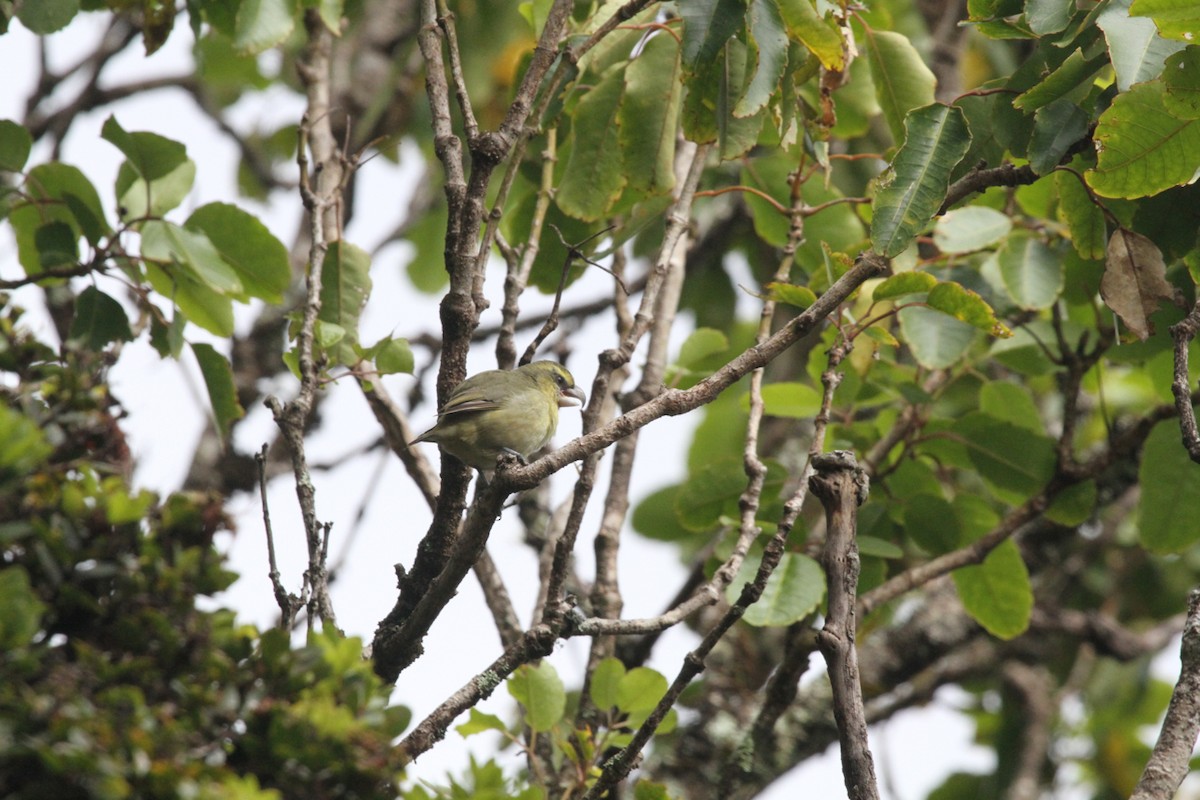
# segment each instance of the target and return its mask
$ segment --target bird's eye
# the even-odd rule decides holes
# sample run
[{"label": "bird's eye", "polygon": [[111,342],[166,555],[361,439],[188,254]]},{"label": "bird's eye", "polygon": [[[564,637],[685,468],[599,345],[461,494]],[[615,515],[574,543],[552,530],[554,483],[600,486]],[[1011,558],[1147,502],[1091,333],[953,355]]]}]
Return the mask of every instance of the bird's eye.
[{"label": "bird's eye", "polygon": [[560,374],[556,374],[555,377],[556,381],[560,387],[566,387],[566,381],[565,377]]}]

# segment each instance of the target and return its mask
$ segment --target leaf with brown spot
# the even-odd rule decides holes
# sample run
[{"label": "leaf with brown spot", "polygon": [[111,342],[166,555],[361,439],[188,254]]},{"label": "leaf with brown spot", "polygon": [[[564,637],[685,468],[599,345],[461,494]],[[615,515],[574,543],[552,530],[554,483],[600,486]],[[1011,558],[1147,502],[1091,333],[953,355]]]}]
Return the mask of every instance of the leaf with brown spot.
[{"label": "leaf with brown spot", "polygon": [[1106,268],[1101,283],[1101,294],[1107,306],[1116,313],[1130,330],[1143,342],[1154,332],[1149,318],[1159,307],[1162,300],[1177,301],[1177,291],[1165,278],[1165,263],[1160,249],[1146,237],[1124,228],[1118,228],[1109,239],[1106,255]]}]

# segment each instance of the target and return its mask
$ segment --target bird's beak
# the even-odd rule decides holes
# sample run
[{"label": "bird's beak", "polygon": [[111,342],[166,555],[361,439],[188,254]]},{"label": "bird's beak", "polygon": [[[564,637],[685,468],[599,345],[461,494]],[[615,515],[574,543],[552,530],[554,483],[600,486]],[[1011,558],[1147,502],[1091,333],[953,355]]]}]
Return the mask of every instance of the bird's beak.
[{"label": "bird's beak", "polygon": [[558,407],[572,407],[578,405],[583,405],[586,401],[586,396],[584,392],[577,387],[573,386],[564,389],[560,393],[558,400]]}]

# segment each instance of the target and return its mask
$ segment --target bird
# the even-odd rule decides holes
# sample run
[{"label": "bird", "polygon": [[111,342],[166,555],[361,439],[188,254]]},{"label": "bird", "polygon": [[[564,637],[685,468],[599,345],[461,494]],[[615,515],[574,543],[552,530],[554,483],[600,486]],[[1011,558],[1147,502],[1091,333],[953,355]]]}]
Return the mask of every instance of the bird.
[{"label": "bird", "polygon": [[574,378],[565,367],[555,362],[543,360],[530,363],[512,370],[488,370],[469,377],[456,387],[438,413],[438,423],[409,443],[434,442],[446,453],[485,473],[495,469],[498,457],[506,453],[516,456],[522,463],[549,442],[558,427],[558,408],[582,405],[586,399],[584,392],[575,386]]}]

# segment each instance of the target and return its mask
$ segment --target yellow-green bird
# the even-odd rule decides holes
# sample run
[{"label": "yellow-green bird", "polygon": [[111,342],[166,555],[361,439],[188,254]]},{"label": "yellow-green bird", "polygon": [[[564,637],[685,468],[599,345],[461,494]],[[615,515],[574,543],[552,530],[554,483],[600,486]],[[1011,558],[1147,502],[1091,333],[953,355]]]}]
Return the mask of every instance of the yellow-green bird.
[{"label": "yellow-green bird", "polygon": [[512,370],[489,370],[467,378],[453,392],[439,412],[437,424],[414,440],[412,444],[425,441],[437,443],[442,449],[469,465],[483,471],[493,470],[500,455],[507,452],[523,460],[549,443],[557,429],[559,407],[583,405],[585,393],[575,386],[572,374],[560,364],[549,361],[537,361]]}]

